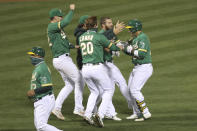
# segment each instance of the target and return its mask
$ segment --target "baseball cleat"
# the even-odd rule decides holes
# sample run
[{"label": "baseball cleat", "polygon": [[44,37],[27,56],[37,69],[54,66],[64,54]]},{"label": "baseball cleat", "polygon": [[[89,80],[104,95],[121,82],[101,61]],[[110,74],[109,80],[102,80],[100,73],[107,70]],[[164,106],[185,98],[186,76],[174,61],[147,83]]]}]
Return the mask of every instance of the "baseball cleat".
[{"label": "baseball cleat", "polygon": [[116,116],[114,116],[113,115],[112,120],[118,121],[121,121],[122,119]]},{"label": "baseball cleat", "polygon": [[149,112],[144,114],[143,113],[143,117],[146,119],[152,118],[151,117],[151,113]]},{"label": "baseball cleat", "polygon": [[145,120],[142,116],[141,118],[137,118],[133,121],[140,122]]},{"label": "baseball cleat", "polygon": [[137,114],[133,114],[130,116],[125,118],[127,119],[134,120],[132,119],[137,119],[138,118]]},{"label": "baseball cleat", "polygon": [[78,115],[82,117],[84,116],[84,111],[82,110],[80,111],[73,111],[73,114]]},{"label": "baseball cleat", "polygon": [[88,124],[93,125],[94,125],[94,121],[92,119],[85,116],[83,116],[85,122],[86,121]]},{"label": "baseball cleat", "polygon": [[109,119],[117,121],[121,121],[122,119],[118,117],[116,115],[111,117],[109,116],[105,116],[106,119]]},{"label": "baseball cleat", "polygon": [[65,118],[62,114],[61,111],[55,109],[52,111],[52,115],[53,113],[57,118],[61,120],[65,120]]},{"label": "baseball cleat", "polygon": [[97,113],[95,116],[95,121],[99,127],[104,127],[104,124],[102,119]]}]

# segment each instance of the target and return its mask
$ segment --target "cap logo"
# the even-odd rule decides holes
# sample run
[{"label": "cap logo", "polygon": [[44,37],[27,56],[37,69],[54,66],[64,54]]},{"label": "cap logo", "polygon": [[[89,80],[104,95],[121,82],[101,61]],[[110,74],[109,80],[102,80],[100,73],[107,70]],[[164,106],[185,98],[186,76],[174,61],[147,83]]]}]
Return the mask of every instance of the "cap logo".
[{"label": "cap logo", "polygon": [[135,28],[132,26],[126,26],[127,29],[131,28]]}]

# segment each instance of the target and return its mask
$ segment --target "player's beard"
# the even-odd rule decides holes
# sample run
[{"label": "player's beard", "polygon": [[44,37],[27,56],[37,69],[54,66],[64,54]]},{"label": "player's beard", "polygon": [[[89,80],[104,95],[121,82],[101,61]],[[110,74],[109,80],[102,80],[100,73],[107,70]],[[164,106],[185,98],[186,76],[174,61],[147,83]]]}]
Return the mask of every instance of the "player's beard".
[{"label": "player's beard", "polygon": [[113,28],[113,26],[107,26],[105,25],[106,30],[109,30]]}]

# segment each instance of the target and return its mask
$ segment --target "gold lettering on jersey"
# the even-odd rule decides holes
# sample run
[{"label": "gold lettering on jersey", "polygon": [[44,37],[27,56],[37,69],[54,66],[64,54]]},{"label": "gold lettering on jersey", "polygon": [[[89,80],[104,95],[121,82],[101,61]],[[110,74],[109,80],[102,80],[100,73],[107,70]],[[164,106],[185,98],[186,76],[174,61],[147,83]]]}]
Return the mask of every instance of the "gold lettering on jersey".
[{"label": "gold lettering on jersey", "polygon": [[66,35],[64,31],[62,29],[61,32],[62,39],[66,39]]},{"label": "gold lettering on jersey", "polygon": [[80,38],[80,42],[85,41],[92,41],[92,40],[94,36],[92,35],[84,35],[86,36],[81,36]]},{"label": "gold lettering on jersey", "polygon": [[138,41],[136,41],[134,45],[133,44],[134,49],[138,49]]}]

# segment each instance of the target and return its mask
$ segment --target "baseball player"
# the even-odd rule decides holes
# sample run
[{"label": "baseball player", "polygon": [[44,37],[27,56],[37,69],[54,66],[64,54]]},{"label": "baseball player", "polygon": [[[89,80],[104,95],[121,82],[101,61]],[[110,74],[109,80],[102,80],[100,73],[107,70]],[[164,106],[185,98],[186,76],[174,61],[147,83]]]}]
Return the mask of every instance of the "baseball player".
[{"label": "baseball player", "polygon": [[107,40],[105,36],[96,32],[98,27],[97,24],[97,18],[96,16],[92,16],[87,19],[85,23],[86,29],[87,27],[87,32],[86,32],[79,37],[80,48],[81,50],[83,60],[83,64],[82,73],[88,87],[90,91],[90,94],[86,108],[84,116],[84,119],[90,124],[94,124],[94,122],[92,119],[92,113],[97,101],[98,97],[102,94],[102,101],[99,107],[98,112],[95,117],[97,123],[100,127],[104,127],[103,119],[105,114],[106,114],[107,108],[109,104],[112,100],[113,92],[114,94],[114,89],[111,81],[105,70],[103,56],[103,49],[104,47],[116,51],[120,49],[112,43],[108,40]]},{"label": "baseball player", "polygon": [[70,43],[69,42],[67,36],[64,31],[64,27],[65,27],[71,22],[73,15],[75,7],[75,5],[71,3],[69,12],[63,19],[63,15],[60,9],[52,9],[49,13],[51,21],[48,25],[48,37],[49,45],[51,49],[53,57],[53,65],[57,71],[61,74],[62,78],[65,83],[65,85],[60,92],[57,97],[55,106],[52,112],[54,114],[60,119],[63,120],[65,119],[61,112],[62,105],[64,101],[72,91],[74,88],[75,90],[75,107],[73,113],[82,116],[84,112],[84,108],[82,104],[83,96],[83,85],[81,85],[80,79],[80,75],[79,71],[76,66],[73,62],[70,56],[70,49],[75,47]]},{"label": "baseball player", "polygon": [[34,72],[33,70],[31,82],[30,89],[27,93],[27,96],[34,101],[34,123],[37,130],[38,131],[62,131],[51,125],[47,124],[48,120],[48,119],[55,104],[55,97],[54,97],[52,84],[50,71],[44,60],[45,52],[43,48],[39,47],[33,47],[31,51],[27,53],[30,55],[31,62],[35,67]]},{"label": "baseball player", "polygon": [[[82,34],[86,32],[86,29],[84,25],[85,21],[89,16],[87,15],[83,15],[85,16],[81,16],[79,20],[79,23],[77,27],[74,32],[74,36],[76,37],[76,45],[80,46],[79,45],[79,38]],[[85,84],[85,81],[83,77],[81,72],[82,68],[82,57],[81,52],[79,47],[77,50],[77,58],[76,56],[77,66],[78,67],[80,74],[80,81],[82,86],[84,86],[81,88],[84,88]]]},{"label": "baseball player", "polygon": [[[83,15],[85,16],[81,16],[79,20],[79,23],[77,27],[74,32],[74,36],[76,37],[76,45],[79,45],[79,38],[82,34],[86,32],[86,28],[84,24],[85,24],[85,20],[90,16],[86,15]],[[80,71],[82,68],[82,64],[83,66],[82,61],[82,57],[80,49],[81,48],[77,49],[77,55],[76,59],[78,68]]]},{"label": "baseball player", "polygon": [[[115,55],[120,52],[115,52],[109,51],[105,49],[104,50],[104,58],[105,64],[109,77],[110,77],[114,87],[115,85],[115,84],[119,87],[122,94],[125,98],[127,100],[128,104],[129,107],[132,108],[132,101],[131,97],[126,81],[123,76],[119,69],[118,68],[113,62],[112,54],[115,53]],[[116,35],[122,31],[124,27],[125,27],[123,23],[119,23],[119,20],[117,23],[114,27],[113,29],[113,26],[112,19],[108,17],[102,17],[100,21],[100,22],[102,29],[99,33],[100,33],[104,34],[107,38],[109,40],[114,41],[114,42],[118,40],[117,36]],[[122,120],[116,116],[116,115],[115,109],[112,103],[111,106],[108,108],[109,110],[106,115],[107,118],[110,118],[114,120]]]},{"label": "baseball player", "polygon": [[148,36],[144,33],[142,31],[142,23],[138,20],[134,19],[129,21],[128,26],[125,27],[128,28],[131,33],[132,38],[129,42],[128,40],[128,45],[125,45],[123,49],[125,53],[132,56],[132,62],[134,65],[134,67],[130,75],[129,79],[128,84],[131,94],[135,99],[139,109],[141,112],[143,116],[144,117],[141,117],[134,112],[130,117],[127,117],[127,119],[135,119],[135,121],[143,121],[146,119],[151,118],[151,114],[144,100],[144,97],[141,91],[141,90],[147,81],[151,76],[153,72],[152,60],[151,55],[150,42]]}]

